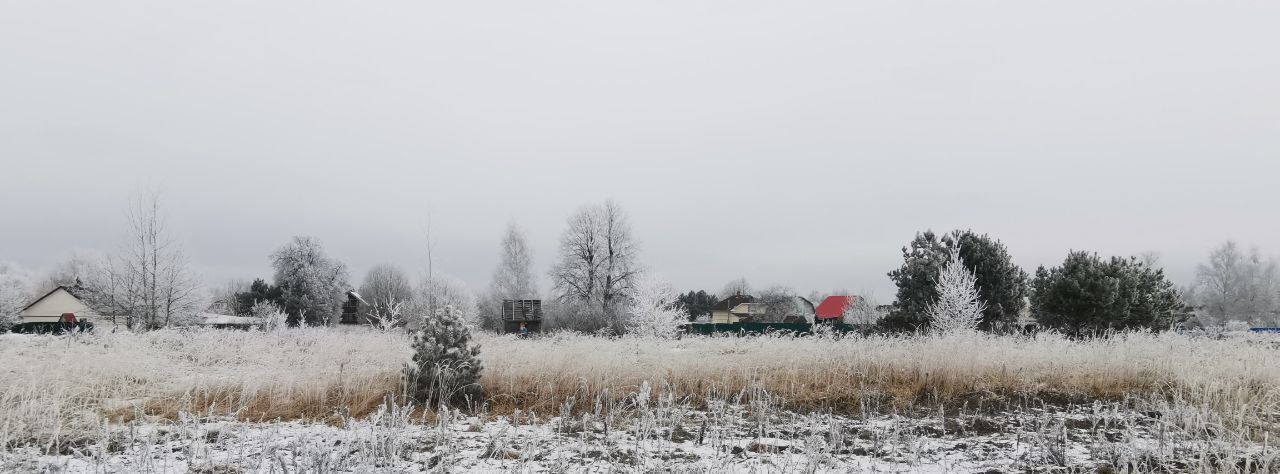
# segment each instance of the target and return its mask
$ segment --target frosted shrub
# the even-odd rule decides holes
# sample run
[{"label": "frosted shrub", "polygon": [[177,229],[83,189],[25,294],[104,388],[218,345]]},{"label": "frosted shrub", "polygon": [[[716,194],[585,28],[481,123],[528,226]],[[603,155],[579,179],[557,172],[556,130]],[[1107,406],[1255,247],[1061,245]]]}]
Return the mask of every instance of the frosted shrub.
[{"label": "frosted shrub", "polygon": [[931,329],[936,333],[947,334],[964,331],[976,331],[981,321],[985,305],[981,300],[976,285],[976,278],[973,272],[965,268],[960,258],[958,248],[952,248],[948,263],[940,271],[935,283],[938,299],[927,308]]},{"label": "frosted shrub", "polygon": [[673,338],[677,333],[680,325],[688,321],[688,312],[676,303],[677,296],[669,283],[650,277],[641,281],[635,291],[627,311],[627,329],[630,334],[643,337]]},{"label": "frosted shrub", "polygon": [[480,347],[471,342],[470,330],[460,312],[450,306],[444,306],[432,317],[423,317],[421,329],[415,334],[412,346],[414,353],[411,363],[406,365],[403,372],[404,387],[408,397],[427,406],[474,403],[482,402],[480,376],[482,365],[479,359]]},{"label": "frosted shrub", "polygon": [[252,316],[259,318],[262,322],[262,330],[270,332],[278,331],[287,328],[287,323],[288,315],[277,305],[273,303],[262,301],[258,301],[253,306],[251,310]]}]

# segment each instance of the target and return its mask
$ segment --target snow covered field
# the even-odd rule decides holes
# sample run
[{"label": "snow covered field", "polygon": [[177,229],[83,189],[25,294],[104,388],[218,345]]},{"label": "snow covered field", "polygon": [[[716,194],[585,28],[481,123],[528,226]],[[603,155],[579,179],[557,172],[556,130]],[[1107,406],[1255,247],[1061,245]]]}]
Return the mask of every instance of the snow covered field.
[{"label": "snow covered field", "polygon": [[1137,471],[1274,472],[1280,469],[1275,440],[1280,431],[1280,352],[1274,339],[1245,337],[1218,340],[1174,335],[1129,334],[1105,340],[1072,341],[1053,336],[1022,338],[988,336],[864,338],[687,338],[675,341],[559,336],[528,340],[482,337],[487,403],[470,412],[405,409],[398,401],[398,370],[409,355],[406,336],[368,331],[309,329],[274,333],[210,331],[101,334],[76,338],[0,335],[0,472],[579,472],[583,471],[800,472],[976,472],[1096,468],[1104,464]]},{"label": "snow covered field", "polygon": [[654,407],[650,414],[627,420],[586,417],[552,417],[540,421],[523,415],[501,416],[489,421],[452,412],[433,420],[414,420],[407,410],[384,410],[362,420],[346,420],[342,427],[294,422],[251,423],[184,416],[169,424],[136,423],[103,429],[93,443],[53,455],[31,446],[0,455],[0,470],[7,472],[454,472],[608,472],[612,471],[741,472],[974,472],[1044,470],[1068,466],[1094,469],[1105,466],[1138,470],[1275,471],[1278,460],[1262,446],[1245,443],[1232,448],[1242,456],[1219,465],[1203,464],[1205,453],[1222,448],[1196,439],[1194,434],[1165,430],[1159,419],[1104,403],[1062,411],[1031,408],[1014,413],[925,417],[886,415],[857,418],[772,411],[760,418],[743,406],[719,405],[708,411],[692,411],[679,407]]}]

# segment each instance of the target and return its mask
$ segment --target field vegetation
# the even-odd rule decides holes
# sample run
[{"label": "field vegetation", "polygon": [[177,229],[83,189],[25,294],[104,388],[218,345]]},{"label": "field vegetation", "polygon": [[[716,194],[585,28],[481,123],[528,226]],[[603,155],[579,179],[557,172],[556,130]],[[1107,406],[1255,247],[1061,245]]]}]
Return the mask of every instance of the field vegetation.
[{"label": "field vegetation", "polygon": [[[1049,333],[1023,337],[967,333],[949,335],[760,337],[606,338],[566,333],[525,340],[502,336],[480,335],[484,403],[469,408],[487,420],[513,416],[545,421],[618,412],[663,403],[701,414],[726,404],[804,414],[825,414],[853,418],[892,415],[945,418],[986,413],[995,416],[1032,407],[1065,412],[1103,402],[1125,413],[1146,413],[1164,428],[1217,447],[1216,460],[1234,456],[1252,463],[1268,461],[1245,448],[1272,444],[1280,432],[1280,364],[1269,363],[1279,350],[1274,339],[1246,336],[1217,338],[1135,332],[1079,341]],[[108,426],[173,424],[192,417],[250,422],[306,421],[341,426],[387,410],[387,400],[404,400],[399,373],[411,354],[410,338],[400,332],[304,328],[269,332],[198,330],[82,334],[71,337],[4,335],[0,340],[0,447],[62,454],[89,446]],[[438,410],[416,410],[411,418],[425,423],[438,417]]]}]

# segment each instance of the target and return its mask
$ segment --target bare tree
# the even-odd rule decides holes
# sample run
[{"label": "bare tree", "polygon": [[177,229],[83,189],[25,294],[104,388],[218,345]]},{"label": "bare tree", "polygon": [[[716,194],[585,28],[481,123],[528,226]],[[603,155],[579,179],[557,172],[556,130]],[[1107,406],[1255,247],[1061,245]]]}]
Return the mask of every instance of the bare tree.
[{"label": "bare tree", "polygon": [[503,300],[514,299],[536,299],[538,294],[537,285],[531,269],[531,253],[523,231],[512,221],[508,225],[501,243],[500,261],[494,271],[488,292],[483,298],[481,311],[482,317],[481,326],[490,329],[497,329],[501,323],[499,316]]},{"label": "bare tree", "polygon": [[442,275],[431,278],[424,278],[418,287],[417,293],[411,310],[412,316],[407,318],[409,323],[416,328],[425,327],[423,319],[437,316],[444,312],[460,317],[468,326],[475,327],[479,324],[477,298],[466,285],[459,280]]},{"label": "bare tree", "polygon": [[490,288],[491,293],[500,299],[529,299],[538,294],[537,285],[531,270],[532,256],[525,235],[518,225],[513,222],[508,225],[501,246],[501,259],[494,273]]},{"label": "bare tree", "polygon": [[1280,279],[1278,275],[1277,262],[1273,259],[1264,259],[1256,247],[1245,253],[1235,241],[1228,241],[1211,252],[1207,264],[1198,265],[1194,289],[1195,303],[1200,306],[1211,324],[1224,324],[1232,320],[1260,323],[1273,323],[1280,305]]},{"label": "bare tree", "polygon": [[745,277],[741,277],[727,283],[721,291],[721,296],[726,297],[738,295],[750,295],[753,291],[752,287]]},{"label": "bare tree", "polygon": [[814,316],[812,308],[802,302],[799,296],[791,288],[780,285],[775,285],[759,292],[755,302],[762,305],[764,309],[764,313],[758,322],[783,322],[792,317],[798,317],[803,318],[807,321],[811,321]]},{"label": "bare tree", "polygon": [[237,294],[245,291],[249,289],[251,285],[248,281],[241,279],[231,279],[224,281],[220,284],[207,290],[207,310],[218,314],[233,315],[237,314],[237,304],[238,306]]},{"label": "bare tree", "polygon": [[100,308],[124,317],[127,328],[151,330],[186,321],[195,315],[200,303],[199,285],[190,271],[186,254],[169,232],[166,217],[157,191],[145,191],[136,195],[128,208],[128,237],[122,251],[113,257],[103,266],[105,273],[89,285]]},{"label": "bare tree", "polygon": [[602,231],[605,250],[605,270],[603,274],[604,279],[601,289],[602,311],[609,312],[613,304],[625,300],[633,290],[640,271],[638,260],[639,243],[633,237],[631,228],[625,212],[612,200],[606,200],[602,209]]},{"label": "bare tree", "polygon": [[366,310],[366,317],[370,323],[385,330],[401,325],[405,322],[403,315],[407,305],[413,302],[414,293],[410,279],[404,271],[390,264],[380,264],[369,269],[360,290],[360,294],[370,305]]},{"label": "bare tree", "polygon": [[569,219],[569,226],[562,237],[559,260],[550,273],[558,300],[562,303],[574,303],[599,308],[600,323],[621,331],[621,321],[617,313],[617,305],[625,302],[632,292],[641,270],[638,261],[639,244],[634,238],[624,211],[614,201],[606,201],[602,206],[584,206]]}]

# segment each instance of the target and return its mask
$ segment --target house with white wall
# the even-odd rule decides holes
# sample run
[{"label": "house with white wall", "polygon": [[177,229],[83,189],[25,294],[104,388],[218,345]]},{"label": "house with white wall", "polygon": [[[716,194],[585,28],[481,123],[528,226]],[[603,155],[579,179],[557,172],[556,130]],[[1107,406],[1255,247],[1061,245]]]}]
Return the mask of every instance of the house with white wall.
[{"label": "house with white wall", "polygon": [[22,309],[18,315],[18,323],[63,322],[66,315],[72,315],[75,321],[86,322],[105,322],[107,319],[94,309],[72,288],[64,286],[59,286]]}]

